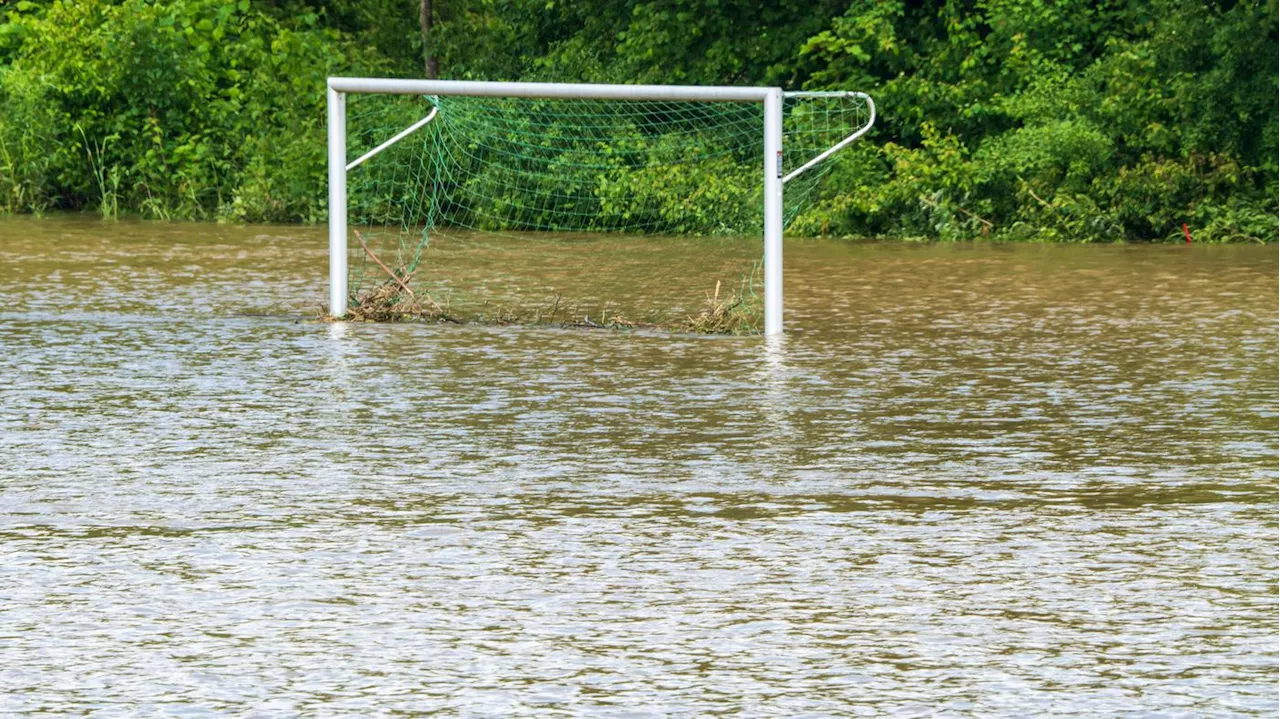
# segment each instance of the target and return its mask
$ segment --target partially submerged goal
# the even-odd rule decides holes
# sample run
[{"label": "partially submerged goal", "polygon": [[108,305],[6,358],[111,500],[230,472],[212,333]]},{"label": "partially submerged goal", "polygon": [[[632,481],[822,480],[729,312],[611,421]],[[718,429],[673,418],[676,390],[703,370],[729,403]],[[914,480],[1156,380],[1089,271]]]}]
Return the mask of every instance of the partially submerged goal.
[{"label": "partially submerged goal", "polygon": [[[335,77],[328,80],[328,136],[330,313],[339,319],[349,313],[352,286],[370,281],[359,268],[373,252],[359,235],[365,254],[351,244],[348,224],[363,225],[368,236],[383,235],[381,268],[392,262],[411,275],[435,231],[462,227],[474,232],[614,232],[640,234],[747,234],[763,228],[763,334],[779,334],[783,328],[782,243],[784,224],[799,211],[830,163],[823,162],[871,129],[876,112],[871,98],[861,92],[787,92],[775,87],[662,86],[384,79]],[[382,99],[353,114],[350,143],[347,94]]]}]

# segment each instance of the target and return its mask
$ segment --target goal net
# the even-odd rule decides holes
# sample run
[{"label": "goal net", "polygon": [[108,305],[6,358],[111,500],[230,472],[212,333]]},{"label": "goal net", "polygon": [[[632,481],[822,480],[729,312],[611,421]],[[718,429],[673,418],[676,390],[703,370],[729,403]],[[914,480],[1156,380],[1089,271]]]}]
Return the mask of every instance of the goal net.
[{"label": "goal net", "polygon": [[[821,161],[870,127],[875,112],[869,98],[859,93],[784,93],[770,88],[674,88],[336,79],[330,81],[330,205],[341,203],[346,218],[331,218],[331,252],[343,256],[332,269],[345,275],[341,295],[332,298],[332,315],[366,311],[371,297],[392,317],[406,307],[446,318],[677,326],[692,316],[707,296],[738,309],[737,323],[717,328],[726,331],[769,330],[766,285],[775,274],[779,330],[781,229],[806,205],[831,163]],[[682,293],[669,286],[682,267],[690,271]],[[770,97],[781,120],[772,139],[769,132]],[[770,223],[776,226],[776,259],[768,253]],[[581,279],[600,278],[617,286],[614,293]],[[771,213],[767,200],[772,192],[780,197]]]}]

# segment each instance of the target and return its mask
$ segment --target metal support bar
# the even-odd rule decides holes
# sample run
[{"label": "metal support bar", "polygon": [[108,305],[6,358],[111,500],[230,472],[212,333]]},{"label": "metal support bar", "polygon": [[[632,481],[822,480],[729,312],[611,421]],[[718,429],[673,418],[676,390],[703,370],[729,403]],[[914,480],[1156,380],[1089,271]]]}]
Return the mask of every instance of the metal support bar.
[{"label": "metal support bar", "polygon": [[782,149],[783,101],[782,91],[777,88],[770,88],[764,99],[764,315],[764,332],[766,336],[780,334],[783,330],[782,243],[783,235],[783,190],[782,171],[783,153]]},{"label": "metal support bar", "polygon": [[861,128],[791,172],[781,179],[784,184],[821,162],[836,152],[848,145],[871,129],[875,122],[876,112],[874,101],[866,94],[858,92],[795,92],[784,94],[788,97],[834,97],[843,96],[860,98],[866,101],[870,109],[870,115],[866,124]]},{"label": "metal support bar", "polygon": [[345,95],[331,88],[327,92],[329,211],[329,256],[330,284],[329,307],[331,316],[339,319],[346,316],[348,307],[347,262],[346,131]]},{"label": "metal support bar", "polygon": [[434,107],[427,116],[413,124],[388,140],[346,165],[345,170],[349,171],[375,156],[413,132],[431,122],[438,112],[438,107]]},{"label": "metal support bar", "polygon": [[720,86],[688,86],[499,82],[332,77],[327,80],[329,89],[347,93],[365,93],[543,98],[576,99],[606,99],[648,101],[714,101],[761,102],[772,88]]}]

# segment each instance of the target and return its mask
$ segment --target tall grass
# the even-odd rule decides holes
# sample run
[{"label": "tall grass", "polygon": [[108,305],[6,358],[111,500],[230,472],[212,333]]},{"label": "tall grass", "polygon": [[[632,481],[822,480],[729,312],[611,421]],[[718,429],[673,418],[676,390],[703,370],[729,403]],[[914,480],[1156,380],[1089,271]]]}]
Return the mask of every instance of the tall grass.
[{"label": "tall grass", "polygon": [[89,140],[83,128],[78,123],[74,128],[80,133],[93,177],[96,183],[99,194],[98,209],[104,219],[117,219],[119,211],[119,188],[122,174],[119,165],[106,166],[106,152],[114,136],[108,136],[100,140]]}]

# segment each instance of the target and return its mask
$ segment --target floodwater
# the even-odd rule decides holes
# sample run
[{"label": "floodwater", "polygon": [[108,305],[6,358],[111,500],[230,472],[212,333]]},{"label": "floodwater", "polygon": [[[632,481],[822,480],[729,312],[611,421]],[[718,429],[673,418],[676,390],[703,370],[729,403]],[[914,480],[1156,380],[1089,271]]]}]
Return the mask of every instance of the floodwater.
[{"label": "floodwater", "polygon": [[[325,230],[16,218],[0,225],[0,715],[357,716],[434,713],[479,716],[1276,716],[1277,703],[1277,247],[787,244],[787,336],[781,341],[521,327],[323,324],[299,311],[325,297]],[[722,267],[756,251],[742,242],[669,243],[670,254],[613,240],[546,245],[567,292],[697,299]],[[508,284],[549,265],[502,267]]]}]

